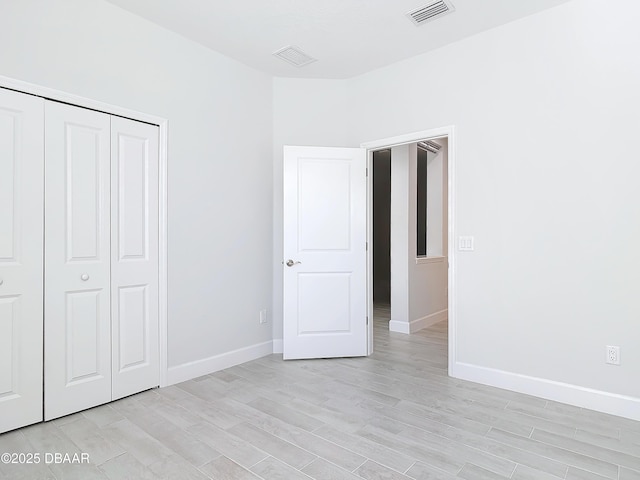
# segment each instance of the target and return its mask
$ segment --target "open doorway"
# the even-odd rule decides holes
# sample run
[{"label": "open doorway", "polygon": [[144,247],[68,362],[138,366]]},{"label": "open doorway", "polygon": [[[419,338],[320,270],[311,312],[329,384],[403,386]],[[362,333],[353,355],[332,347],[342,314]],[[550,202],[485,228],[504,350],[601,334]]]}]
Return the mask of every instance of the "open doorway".
[{"label": "open doorway", "polygon": [[[407,334],[413,334],[431,326],[440,332],[447,332],[449,315],[448,304],[449,260],[448,163],[449,139],[446,135],[370,150],[371,225],[370,238],[372,244],[370,294],[373,323],[372,333],[374,337],[383,330]],[[443,352],[446,361],[445,348]]]},{"label": "open doorway", "polygon": [[372,152],[372,166],[373,184],[372,193],[373,223],[372,227],[373,237],[372,243],[373,255],[373,266],[372,270],[373,284],[373,313],[374,329],[387,329],[391,315],[391,230],[391,149],[385,149]]},{"label": "open doorway", "polygon": [[[390,292],[391,318],[387,326],[398,332],[411,333],[430,324],[446,319],[442,350],[447,351],[446,360],[450,375],[456,367],[455,279],[456,253],[453,249],[454,225],[453,193],[455,156],[454,127],[450,126],[365,143],[358,148],[284,146],[283,212],[284,230],[283,255],[283,353],[285,359],[349,357],[373,354],[373,210],[372,206],[373,152],[390,148],[392,169],[402,157],[405,165],[404,175],[391,175],[391,196],[403,189],[393,189],[395,182],[403,180],[405,186],[399,200],[407,206],[403,220],[391,213],[390,235],[401,232],[407,241],[390,242],[391,284]],[[447,174],[447,181],[442,180],[442,213],[442,240],[443,254],[419,258],[417,235],[417,182],[409,182],[410,175],[417,176],[418,161],[417,156],[418,142],[446,139],[447,162],[441,164],[441,172]],[[423,265],[438,265],[447,280],[438,284],[440,288],[419,288],[417,292],[408,288],[419,284],[406,278],[404,290],[394,288],[393,273],[395,265],[400,265],[407,273],[410,269],[423,270]],[[418,301],[442,290],[442,308],[417,317],[411,299]],[[397,307],[406,308],[407,316],[393,325]],[[405,249],[404,258],[394,254],[394,244]],[[404,292],[400,302],[395,301],[397,291]],[[400,221],[404,228],[395,228],[393,221]],[[427,238],[426,248],[434,243]],[[363,290],[367,301],[361,302]],[[403,335],[393,335],[402,342]],[[429,301],[430,308],[438,306]],[[435,204],[427,199],[427,206]]]}]

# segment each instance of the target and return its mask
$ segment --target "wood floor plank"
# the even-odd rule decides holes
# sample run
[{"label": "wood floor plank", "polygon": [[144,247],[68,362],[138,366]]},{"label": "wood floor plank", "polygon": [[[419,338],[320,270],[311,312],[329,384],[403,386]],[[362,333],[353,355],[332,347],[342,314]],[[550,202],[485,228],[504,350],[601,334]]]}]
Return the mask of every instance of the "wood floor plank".
[{"label": "wood floor plank", "polygon": [[292,425],[308,431],[312,431],[324,425],[324,423],[310,416],[283,405],[261,397],[248,403],[248,405],[262,412],[272,416]]},{"label": "wood floor plank", "polygon": [[126,453],[107,461],[98,467],[110,480],[132,479],[147,480],[155,480],[156,474],[137,460],[130,453]]},{"label": "wood floor plank", "polygon": [[617,465],[640,471],[640,457],[590,443],[570,438],[536,429],[531,436],[531,438],[548,444],[557,446],[568,450],[586,455]]},{"label": "wood floor plank", "polygon": [[616,479],[618,472],[618,466],[609,462],[604,461],[579,453],[532,439],[521,437],[501,431],[493,428],[486,436],[503,443],[519,448],[530,451],[539,455],[571,466],[576,467],[599,474],[611,479]]},{"label": "wood floor plank", "polygon": [[351,471],[360,465],[363,464],[366,458],[352,451],[324,438],[293,426],[276,418],[267,418],[255,419],[251,423],[256,427],[272,435],[312,454],[323,458],[346,470]]},{"label": "wood floor plank", "polygon": [[414,459],[398,451],[349,433],[335,429],[329,426],[324,426],[313,433],[334,443],[366,457],[376,459],[377,462],[391,469],[398,471],[405,471],[415,463]]},{"label": "wood floor plank", "polygon": [[160,442],[155,439],[141,428],[128,419],[127,419],[108,425],[100,430],[101,435],[113,442],[121,446],[125,451],[129,453],[145,466],[161,461],[164,457],[172,455],[172,451]]},{"label": "wood floor plank", "polygon": [[405,475],[416,480],[453,480],[458,477],[425,464],[421,462],[417,462],[407,471],[406,471]]},{"label": "wood floor plank", "polygon": [[505,480],[511,477],[507,477],[499,475],[483,468],[469,463],[467,463],[459,473],[458,477],[468,480]]},{"label": "wood floor plank", "polygon": [[369,460],[357,469],[355,473],[359,476],[367,480],[409,480],[410,477],[408,477],[400,473],[383,466],[372,460]]},{"label": "wood floor plank", "polygon": [[640,480],[640,472],[627,469],[623,467],[620,468],[619,476],[619,480]]},{"label": "wood floor plank", "polygon": [[100,435],[98,427],[86,418],[82,418],[72,422],[61,426],[60,429],[82,452],[88,454],[92,464],[99,465],[106,461],[114,458],[126,452],[123,447],[107,439]]},{"label": "wood floor plank", "polygon": [[164,457],[160,460],[151,464],[148,467],[155,475],[158,480],[173,480],[177,479],[184,480],[209,480],[209,477],[186,461],[181,457],[177,455],[169,455]]},{"label": "wood floor plank", "polygon": [[272,457],[268,457],[268,458],[260,462],[251,468],[252,473],[253,472],[261,478],[265,480],[309,480],[309,477],[305,474],[278,460]]},{"label": "wood floor plank", "polygon": [[228,430],[228,432],[238,437],[268,453],[273,457],[297,469],[304,467],[318,457],[282,439],[248,423],[242,423]]},{"label": "wood floor plank", "polygon": [[342,469],[335,465],[321,458],[318,458],[302,469],[301,472],[316,480],[356,480],[359,478],[346,470]]},{"label": "wood floor plank", "polygon": [[221,456],[216,459],[200,467],[200,470],[206,474],[211,478],[217,480],[258,480],[259,478],[255,474],[224,456]]},{"label": "wood floor plank", "polygon": [[203,442],[230,459],[244,467],[248,468],[268,457],[267,453],[255,447],[249,442],[230,434],[214,425],[204,422],[186,429]]},{"label": "wood floor plank", "polygon": [[574,467],[570,467],[565,478],[567,480],[606,480],[606,477],[590,472]]},{"label": "wood floor plank", "polygon": [[560,477],[546,473],[536,469],[523,465],[517,465],[516,469],[512,476],[512,480],[552,480],[565,479],[565,474]]},{"label": "wood floor plank", "polygon": [[545,457],[532,452],[520,449],[492,439],[455,428],[452,428],[443,434],[448,439],[491,454],[499,458],[503,458],[522,465],[563,478],[566,474],[568,466],[560,462]]}]

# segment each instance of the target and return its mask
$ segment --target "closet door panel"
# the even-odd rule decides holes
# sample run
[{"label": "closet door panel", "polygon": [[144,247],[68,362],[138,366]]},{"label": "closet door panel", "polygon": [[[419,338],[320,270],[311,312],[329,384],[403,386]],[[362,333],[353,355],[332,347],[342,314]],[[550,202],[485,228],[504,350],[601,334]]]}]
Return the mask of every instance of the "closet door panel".
[{"label": "closet door panel", "polygon": [[46,102],[45,163],[45,286],[45,419],[48,420],[110,401],[111,397],[110,234],[110,115],[53,102]]},{"label": "closet door panel", "polygon": [[112,371],[113,400],[159,385],[158,292],[158,127],[118,117],[112,117],[111,175],[112,259],[112,341],[113,348]]},{"label": "closet door panel", "polygon": [[44,101],[36,97],[0,89],[0,433],[42,420],[42,368],[43,288],[43,197],[44,147],[43,143]]}]

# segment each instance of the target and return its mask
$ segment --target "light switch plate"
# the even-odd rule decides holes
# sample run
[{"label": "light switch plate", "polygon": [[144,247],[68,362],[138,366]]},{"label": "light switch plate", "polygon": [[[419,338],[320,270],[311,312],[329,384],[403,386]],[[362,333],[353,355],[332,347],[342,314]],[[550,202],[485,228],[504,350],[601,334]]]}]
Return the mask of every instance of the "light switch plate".
[{"label": "light switch plate", "polygon": [[460,236],[459,238],[458,249],[461,251],[474,251],[474,237],[472,236]]}]

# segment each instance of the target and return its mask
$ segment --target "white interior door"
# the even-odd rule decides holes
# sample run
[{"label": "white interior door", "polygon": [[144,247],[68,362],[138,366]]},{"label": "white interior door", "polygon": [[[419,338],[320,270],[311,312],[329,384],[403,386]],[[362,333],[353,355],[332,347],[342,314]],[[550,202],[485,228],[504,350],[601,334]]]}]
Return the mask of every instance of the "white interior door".
[{"label": "white interior door", "polygon": [[0,433],[42,420],[42,376],[43,280],[43,177],[44,165],[43,128],[44,102],[41,98],[0,89]]},{"label": "white interior door", "polygon": [[366,279],[366,150],[357,148],[285,147],[284,154],[284,359],[343,357],[367,355]]},{"label": "white interior door", "polygon": [[112,117],[111,128],[111,230],[112,262],[111,281],[112,303],[112,399],[118,399],[159,385],[158,260],[158,127],[118,117]]},{"label": "white interior door", "polygon": [[45,107],[45,286],[45,421],[111,401],[110,258],[110,115],[58,103],[47,101]]}]

